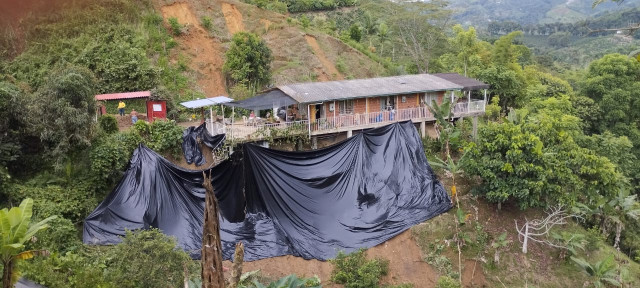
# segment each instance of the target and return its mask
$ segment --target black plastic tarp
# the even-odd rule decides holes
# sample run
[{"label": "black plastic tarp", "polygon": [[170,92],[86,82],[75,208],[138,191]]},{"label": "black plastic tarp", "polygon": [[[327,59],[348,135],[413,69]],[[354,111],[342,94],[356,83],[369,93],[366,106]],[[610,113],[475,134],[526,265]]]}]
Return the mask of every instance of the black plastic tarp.
[{"label": "black plastic tarp", "polygon": [[[450,199],[428,164],[417,132],[411,121],[369,130],[327,148],[305,152],[289,152],[273,150],[250,144],[245,145],[220,164],[204,172],[212,174],[215,192],[220,208],[221,234],[224,258],[231,260],[236,242],[242,241],[245,246],[245,260],[249,261],[276,256],[290,255],[323,260],[332,258],[340,251],[348,252],[377,245],[417,224],[446,211],[451,207]],[[85,221],[83,239],[86,244],[113,244],[119,242],[125,231],[151,227],[157,227],[167,234],[176,236],[180,245],[196,259],[200,256],[203,209],[202,171],[189,171],[175,166],[148,148],[141,146],[135,151],[124,177],[114,190]]]},{"label": "black plastic tarp", "polygon": [[191,126],[183,131],[183,137],[182,148],[185,160],[189,164],[195,163],[197,167],[205,164],[206,160],[198,143],[200,142],[212,149],[218,149],[224,142],[225,138],[225,134],[220,134],[213,136],[208,133],[205,122],[199,126]]}]

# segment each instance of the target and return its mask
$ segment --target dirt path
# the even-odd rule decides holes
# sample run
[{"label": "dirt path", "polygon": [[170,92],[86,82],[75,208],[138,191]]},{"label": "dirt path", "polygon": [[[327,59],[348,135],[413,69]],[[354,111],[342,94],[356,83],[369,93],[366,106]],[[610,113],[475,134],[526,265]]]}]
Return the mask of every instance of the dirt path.
[{"label": "dirt path", "polygon": [[[385,284],[391,284],[412,283],[414,288],[434,287],[437,279],[437,273],[426,263],[422,259],[421,252],[409,230],[379,245],[368,250],[367,254],[369,258],[379,257],[389,260],[389,274],[382,279]],[[299,276],[310,277],[317,275],[321,280],[324,287],[342,287],[339,285],[330,283],[331,272],[333,268],[332,263],[315,260],[305,260],[301,258],[292,256],[282,256],[244,263],[244,272],[256,270],[260,270],[263,275],[272,278],[279,278],[291,274],[295,274]],[[227,260],[225,265],[231,265]]]},{"label": "dirt path", "polygon": [[343,80],[344,78],[331,61],[329,61],[324,52],[319,45],[315,37],[308,34],[304,36],[306,41],[313,51],[317,58],[323,66],[323,69],[316,69],[316,72],[320,72],[318,76],[320,81],[337,80]]},{"label": "dirt path", "polygon": [[228,30],[231,35],[235,34],[235,33],[244,31],[245,29],[243,21],[242,15],[235,5],[230,3],[222,2],[221,5],[222,10]]},{"label": "dirt path", "polygon": [[188,34],[176,38],[180,42],[180,46],[185,52],[191,56],[190,68],[197,72],[196,80],[198,85],[203,91],[207,97],[213,97],[222,95],[226,95],[224,79],[222,73],[223,60],[221,56],[223,52],[219,44],[211,38],[206,30],[201,26],[200,22],[187,3],[176,2],[170,5],[164,6],[161,9],[163,17],[166,19],[173,17],[177,18],[179,23],[188,27]]}]

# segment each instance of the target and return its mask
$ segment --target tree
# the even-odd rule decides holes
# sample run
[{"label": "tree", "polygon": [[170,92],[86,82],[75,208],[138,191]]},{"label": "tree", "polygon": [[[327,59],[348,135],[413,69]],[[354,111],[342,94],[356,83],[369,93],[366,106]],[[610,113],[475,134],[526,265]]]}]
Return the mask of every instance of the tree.
[{"label": "tree", "polygon": [[591,220],[597,223],[600,228],[603,235],[608,236],[610,231],[615,229],[614,247],[619,251],[619,246],[622,232],[626,224],[640,219],[640,204],[636,200],[636,195],[629,195],[629,192],[625,190],[620,190],[617,195],[610,197],[601,197],[590,202],[594,203],[590,205],[580,203],[576,204],[576,210],[584,213],[592,218]]},{"label": "tree", "polygon": [[[629,185],[625,178],[607,158],[597,154],[592,150],[579,146],[575,139],[583,136],[580,121],[577,117],[566,113],[571,110],[571,103],[567,97],[557,98],[551,97],[543,100],[535,99],[525,108],[512,111],[506,121],[501,123],[490,122],[479,130],[479,140],[466,147],[470,154],[467,170],[467,174],[480,176],[484,183],[474,189],[475,193],[482,195],[492,202],[501,203],[511,199],[516,201],[521,208],[545,206],[551,203],[571,204],[578,200],[588,201],[600,196],[613,197],[621,187]],[[572,191],[580,191],[580,193],[567,193],[566,187],[572,187]]]},{"label": "tree", "polygon": [[25,97],[21,90],[16,86],[8,82],[0,82],[0,132],[0,160],[0,195],[3,194],[6,185],[10,178],[8,167],[9,163],[17,160],[20,154],[20,141],[22,133],[24,133],[27,125],[26,118],[27,113],[23,110],[25,106]]},{"label": "tree", "polygon": [[37,223],[31,223],[32,214],[33,200],[29,198],[23,200],[19,207],[14,207],[9,210],[7,208],[0,210],[0,240],[2,241],[0,247],[0,255],[3,266],[3,276],[2,281],[4,288],[11,288],[15,282],[18,274],[15,269],[15,265],[17,261],[29,259],[39,254],[47,254],[43,250],[35,250],[23,251],[25,247],[25,243],[33,237],[38,232],[44,229],[48,228],[48,222],[57,217],[52,216]]},{"label": "tree", "polygon": [[202,245],[202,257],[201,261],[202,269],[202,288],[225,288],[222,261],[222,248],[220,234],[220,230],[218,204],[211,181],[211,175],[207,175],[203,171],[203,186],[205,189],[205,202],[203,230]]},{"label": "tree", "polygon": [[540,199],[545,192],[544,185],[545,164],[542,150],[543,144],[540,138],[529,132],[524,132],[520,126],[510,122],[500,123],[490,122],[485,126],[480,128],[477,143],[471,143],[467,148],[470,157],[467,169],[467,174],[480,176],[483,181],[482,185],[474,188],[473,193],[483,195],[487,200],[500,204],[514,198],[522,208],[541,205]]},{"label": "tree", "polygon": [[394,34],[398,35],[403,48],[403,52],[408,56],[416,67],[418,73],[429,73],[430,66],[432,61],[444,53],[447,43],[444,31],[450,17],[450,11],[444,9],[447,4],[443,1],[438,0],[427,2],[416,2],[412,3],[404,2],[397,4],[391,6],[388,12],[392,15],[390,22],[394,30]]},{"label": "tree", "polygon": [[619,135],[631,136],[623,133],[631,123],[636,123],[640,118],[640,63],[634,59],[629,59],[627,56],[618,54],[609,54],[598,60],[594,61],[590,64],[586,78],[582,86],[582,93],[595,101],[600,108],[602,113],[599,130],[604,131],[609,130]]},{"label": "tree", "polygon": [[263,40],[255,34],[247,32],[241,32],[234,34],[230,48],[226,53],[226,61],[222,69],[226,73],[227,81],[234,85],[238,83],[253,87],[257,87],[265,85],[269,82],[271,77],[270,66],[272,59],[271,51]]},{"label": "tree", "polygon": [[559,206],[551,207],[547,213],[546,217],[542,219],[526,220],[522,226],[518,227],[518,221],[514,219],[515,224],[518,235],[518,239],[523,243],[522,248],[522,253],[526,254],[528,251],[528,244],[529,240],[539,243],[542,243],[552,247],[567,249],[565,247],[552,242],[547,239],[554,226],[559,225],[567,225],[567,219],[577,216],[568,213],[560,204]]},{"label": "tree", "polygon": [[494,65],[506,67],[512,67],[516,63],[519,56],[515,47],[513,43],[514,39],[522,35],[522,31],[515,31],[501,37],[494,43],[492,60]]},{"label": "tree", "polygon": [[389,29],[386,23],[382,22],[381,24],[380,22],[378,29],[377,28],[378,33],[377,33],[380,44],[381,45],[380,54],[383,54],[384,50],[384,45],[389,39]]},{"label": "tree", "polygon": [[70,65],[55,70],[44,85],[35,93],[34,110],[39,113],[32,113],[31,117],[35,118],[35,131],[39,132],[41,141],[45,143],[46,155],[53,160],[55,169],[61,169],[62,165],[69,154],[89,146],[95,112],[95,88],[96,82],[94,76],[88,69]]},{"label": "tree", "polygon": [[462,26],[459,24],[453,27],[454,33],[456,34],[452,41],[452,47],[457,50],[457,57],[459,61],[463,64],[464,75],[466,78],[467,74],[468,66],[471,62],[471,58],[477,55],[480,50],[480,46],[478,44],[475,28],[470,26],[466,32]]}]

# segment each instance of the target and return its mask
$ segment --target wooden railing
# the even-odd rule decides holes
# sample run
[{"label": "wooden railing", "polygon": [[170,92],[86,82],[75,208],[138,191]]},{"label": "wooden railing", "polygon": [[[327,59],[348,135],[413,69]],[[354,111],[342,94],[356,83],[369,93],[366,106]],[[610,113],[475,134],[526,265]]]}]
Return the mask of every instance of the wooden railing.
[{"label": "wooden railing", "polygon": [[262,140],[276,137],[282,137],[301,134],[308,135],[308,120],[303,120],[301,121],[296,121],[276,123],[263,123],[259,124],[253,123],[235,123],[232,125],[227,125],[227,138],[235,140]]},{"label": "wooden railing", "polygon": [[[243,141],[252,141],[296,135],[300,135],[330,133],[358,129],[365,129],[385,125],[389,123],[408,120],[421,121],[433,121],[435,119],[428,107],[417,107],[390,111],[385,111],[357,114],[349,114],[337,115],[333,117],[321,118],[316,120],[309,125],[309,120],[277,123],[264,123],[260,124],[243,122],[226,125],[226,129],[218,129],[218,131],[226,131],[228,139]],[[475,101],[457,103],[453,109],[455,117],[461,117],[480,114],[485,111],[485,102],[482,100],[473,100]]]},{"label": "wooden railing", "polygon": [[[425,121],[431,121],[435,119],[428,107],[418,107],[414,108],[401,109],[393,111],[384,111],[359,114],[350,114],[340,115],[333,117],[322,118],[317,120],[311,124],[311,132],[333,130],[343,130],[340,128],[347,128],[351,127],[356,128],[360,126],[378,126],[377,124],[384,124],[394,122],[410,120]],[[454,107],[454,116],[459,117],[484,112],[485,103],[482,99],[476,101],[457,103]]]}]

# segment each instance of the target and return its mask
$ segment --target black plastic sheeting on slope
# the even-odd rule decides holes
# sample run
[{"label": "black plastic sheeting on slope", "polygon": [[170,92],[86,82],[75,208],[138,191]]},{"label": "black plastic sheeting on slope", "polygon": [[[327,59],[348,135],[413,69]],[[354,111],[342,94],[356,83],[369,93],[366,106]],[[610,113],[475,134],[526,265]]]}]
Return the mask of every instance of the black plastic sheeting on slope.
[{"label": "black plastic sheeting on slope", "polygon": [[[221,234],[224,258],[231,260],[236,242],[242,241],[245,246],[245,261],[285,255],[322,260],[332,259],[339,251],[348,252],[377,245],[417,224],[446,211],[451,207],[450,199],[428,164],[417,131],[411,122],[403,122],[369,130],[330,147],[307,152],[289,152],[272,150],[249,144],[236,151],[229,159],[211,169],[213,184],[220,208]],[[196,259],[200,256],[203,209],[202,171],[190,171],[177,167],[142,145],[134,153],[125,176],[114,190],[85,221],[83,240],[89,244],[116,244],[126,230],[157,227],[167,234],[176,236],[180,245]]]},{"label": "black plastic sheeting on slope", "polygon": [[183,139],[182,148],[185,159],[188,164],[194,163],[198,166],[201,166],[206,163],[206,160],[202,153],[200,146],[198,144],[198,139],[209,148],[214,149],[221,147],[225,139],[225,134],[221,134],[212,136],[207,131],[205,122],[198,127],[192,126],[183,131]]}]

